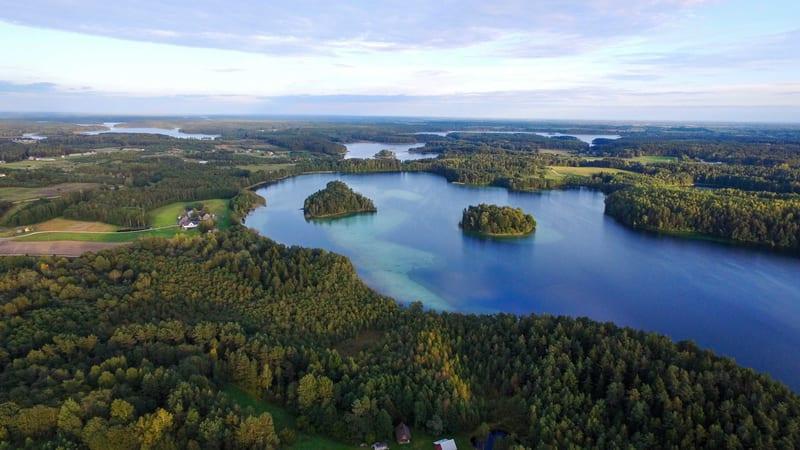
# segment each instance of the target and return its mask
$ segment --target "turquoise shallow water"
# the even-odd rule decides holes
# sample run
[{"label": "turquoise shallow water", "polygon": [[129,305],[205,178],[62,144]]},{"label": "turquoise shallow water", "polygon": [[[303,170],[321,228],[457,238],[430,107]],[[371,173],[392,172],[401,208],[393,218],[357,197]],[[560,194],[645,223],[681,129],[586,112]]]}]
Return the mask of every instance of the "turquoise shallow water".
[{"label": "turquoise shallow water", "polygon": [[[737,359],[739,363],[765,371],[800,391],[800,361],[793,355],[800,346],[800,259],[755,250],[638,232],[625,228],[603,214],[604,194],[586,190],[552,191],[541,193],[511,193],[501,188],[479,188],[450,184],[434,174],[406,174],[352,175],[318,174],[292,178],[259,190],[268,203],[247,218],[248,226],[279,242],[327,249],[349,256],[363,280],[378,291],[404,302],[419,300],[433,309],[469,312],[543,313],[586,317],[666,334],[676,339],[692,339],[700,345]],[[463,235],[457,225],[464,207],[482,202],[516,206],[534,214],[539,225],[534,235],[519,239],[484,239]],[[301,209],[304,198],[334,179],[340,179],[374,200],[379,213],[324,221],[305,222]]]}]

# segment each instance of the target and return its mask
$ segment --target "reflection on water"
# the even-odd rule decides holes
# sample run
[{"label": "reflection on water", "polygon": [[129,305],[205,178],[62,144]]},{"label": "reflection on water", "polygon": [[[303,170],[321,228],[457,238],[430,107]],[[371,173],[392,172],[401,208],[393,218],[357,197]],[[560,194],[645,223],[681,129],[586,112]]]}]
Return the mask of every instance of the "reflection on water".
[{"label": "reflection on water", "polygon": [[[544,313],[581,316],[667,334],[676,339],[691,339],[722,354],[735,357],[739,363],[767,371],[797,389],[800,385],[800,360],[790,357],[800,346],[800,259],[713,243],[660,236],[627,229],[603,214],[604,195],[588,190],[552,191],[541,193],[512,193],[500,188],[476,188],[447,183],[443,178],[426,173],[355,175],[318,174],[297,177],[260,189],[268,205],[256,210],[247,218],[247,225],[280,242],[328,249],[350,257],[363,280],[376,290],[404,302],[419,300],[431,308],[469,312]],[[521,239],[487,240],[464,235],[457,226],[463,207],[482,202],[520,207],[537,217],[537,232]],[[341,179],[374,201],[379,213],[322,222],[305,222],[301,209],[304,199],[333,179]]]}]

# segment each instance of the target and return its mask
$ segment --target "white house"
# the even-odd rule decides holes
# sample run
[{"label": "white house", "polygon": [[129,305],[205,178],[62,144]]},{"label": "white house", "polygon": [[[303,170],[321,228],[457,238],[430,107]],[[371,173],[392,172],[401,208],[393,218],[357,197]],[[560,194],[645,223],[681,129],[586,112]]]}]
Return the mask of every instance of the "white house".
[{"label": "white house", "polygon": [[433,443],[435,450],[457,450],[456,442],[452,439],[441,439]]}]

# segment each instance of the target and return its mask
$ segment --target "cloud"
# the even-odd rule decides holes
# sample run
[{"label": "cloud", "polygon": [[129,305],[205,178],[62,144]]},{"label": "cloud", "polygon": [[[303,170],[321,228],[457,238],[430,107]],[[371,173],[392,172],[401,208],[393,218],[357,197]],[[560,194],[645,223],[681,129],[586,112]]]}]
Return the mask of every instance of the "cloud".
[{"label": "cloud", "polygon": [[668,67],[674,69],[717,69],[727,67],[774,69],[777,64],[789,64],[796,65],[800,59],[800,28],[791,31],[766,35],[746,42],[738,42],[734,45],[721,45],[710,48],[687,47],[669,52],[655,53],[642,53],[628,56],[627,61],[635,64]]},{"label": "cloud", "polygon": [[10,23],[134,40],[275,54],[331,54],[339,52],[386,52],[416,49],[458,48],[495,42],[502,44],[501,50],[516,56],[547,56],[580,51],[613,39],[633,34],[677,19],[706,0],[652,0],[633,2],[626,0],[441,0],[390,0],[378,2],[363,0],[345,0],[326,2],[311,0],[233,1],[211,0],[118,0],[111,3],[105,0],[13,2],[9,0],[0,0],[0,18]]},{"label": "cloud", "polygon": [[0,93],[40,93],[51,92],[56,89],[57,85],[53,83],[44,82],[30,83],[26,84],[0,80]]},{"label": "cloud", "polygon": [[543,119],[664,120],[747,120],[796,122],[800,114],[800,83],[739,85],[715,88],[669,89],[644,92],[630,89],[591,85],[569,88],[472,93],[468,92],[445,95],[356,95],[352,94],[268,96],[185,94],[166,96],[142,96],[92,91],[88,92],[70,91],[51,83],[23,85],[0,81],[0,103],[6,111],[27,112],[56,112],[60,113],[144,115],[217,114],[249,115],[258,114],[287,115],[341,115]]}]

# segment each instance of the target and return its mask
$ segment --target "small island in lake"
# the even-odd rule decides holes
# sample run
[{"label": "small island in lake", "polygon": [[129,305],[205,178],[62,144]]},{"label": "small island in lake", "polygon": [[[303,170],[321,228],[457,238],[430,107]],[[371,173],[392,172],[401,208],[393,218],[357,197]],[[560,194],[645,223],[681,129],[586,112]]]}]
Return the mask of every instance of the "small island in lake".
[{"label": "small island in lake", "polygon": [[326,188],[316,192],[305,199],[303,210],[306,219],[327,218],[342,216],[359,213],[378,212],[371,199],[355,192],[343,182],[339,181],[332,181],[326,184]]},{"label": "small island in lake", "polygon": [[393,151],[386,149],[382,149],[373,156],[377,159],[396,159],[396,153]]},{"label": "small island in lake", "polygon": [[536,222],[532,215],[525,213],[522,209],[505,206],[501,206],[486,204],[480,204],[476,206],[470,206],[463,211],[462,219],[459,225],[465,232],[475,233],[490,236],[523,236],[535,232]]}]

